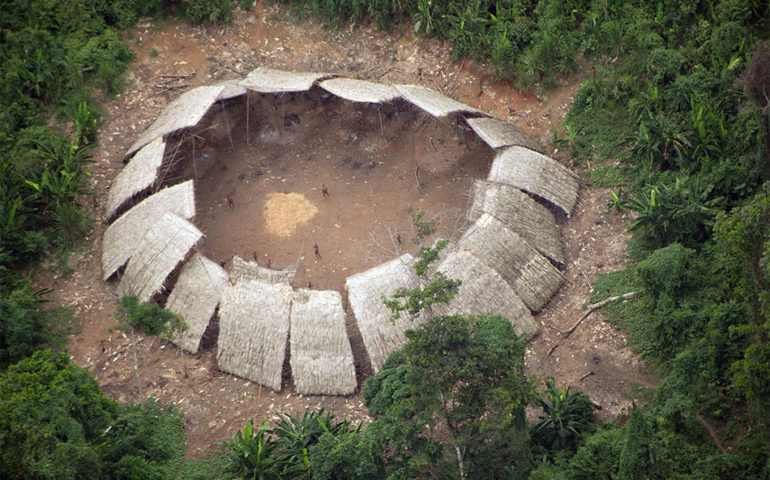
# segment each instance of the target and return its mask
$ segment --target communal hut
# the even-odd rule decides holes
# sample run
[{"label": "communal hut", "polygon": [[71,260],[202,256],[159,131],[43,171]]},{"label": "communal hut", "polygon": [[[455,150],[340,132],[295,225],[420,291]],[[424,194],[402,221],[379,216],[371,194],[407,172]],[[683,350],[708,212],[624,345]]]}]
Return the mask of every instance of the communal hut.
[{"label": "communal hut", "polygon": [[294,292],[290,320],[290,361],[295,391],[304,394],[345,395],[353,393],[357,386],[356,376],[352,351],[345,327],[345,314],[340,293],[336,291],[323,291],[300,289]]},{"label": "communal hut", "polygon": [[537,332],[537,325],[530,311],[512,287],[500,275],[497,271],[467,251],[462,250],[450,249],[438,265],[437,270],[443,273],[450,279],[462,281],[456,294],[449,303],[432,305],[433,312],[438,315],[448,315],[453,314],[477,316],[486,314],[503,316],[509,320],[517,334],[525,338],[529,338]]},{"label": "communal hut", "polygon": [[515,187],[542,198],[563,211],[565,215],[569,216],[577,200],[578,184],[576,177],[570,171],[554,160],[530,149],[519,146],[512,146],[503,149],[497,153],[490,169],[488,181],[505,184]]},{"label": "communal hut", "polygon": [[215,262],[197,252],[182,268],[177,281],[166,303],[166,308],[182,317],[187,325],[187,330],[177,335],[174,339],[174,343],[190,353],[197,353],[201,340],[218,305],[223,291],[228,281],[228,273]]},{"label": "communal hut", "polygon": [[472,203],[467,215],[469,222],[476,222],[485,212],[503,223],[506,227],[515,232],[555,264],[562,266],[565,262],[560,239],[559,230],[553,213],[517,188],[507,185],[480,180],[476,180],[473,186],[471,195]]},{"label": "communal hut", "polygon": [[420,281],[412,269],[414,258],[408,253],[398,258],[346,279],[346,287],[348,294],[348,301],[353,312],[374,372],[378,372],[389,354],[406,343],[405,330],[419,326],[418,322],[407,319],[404,314],[398,319],[392,319],[392,313],[383,302],[384,298],[392,296],[398,288],[417,288]]},{"label": "communal hut", "polygon": [[275,391],[280,391],[282,383],[282,369],[284,361],[289,330],[289,324],[292,290],[288,284],[272,284],[253,279],[242,279],[234,284],[227,284],[220,301],[217,363],[220,370],[254,381]]},{"label": "communal hut", "polygon": [[518,294],[530,310],[538,312],[557,290],[564,279],[560,272],[543,256],[520,236],[508,228],[500,221],[488,214],[483,214],[466,232],[458,242],[458,249],[467,251],[497,271],[500,275]]},{"label": "communal hut", "polygon": [[107,228],[103,237],[102,263],[103,279],[106,280],[125,264],[138,248],[140,242],[150,228],[168,212],[185,219],[191,219],[195,214],[194,193],[192,179],[162,190],[150,196],[123,214]]},{"label": "communal hut", "polygon": [[166,212],[146,233],[128,263],[119,285],[119,291],[124,295],[132,294],[137,296],[140,301],[147,301],[156,293],[160,292],[168,275],[184,260],[188,253],[203,235],[192,223],[170,212]]}]

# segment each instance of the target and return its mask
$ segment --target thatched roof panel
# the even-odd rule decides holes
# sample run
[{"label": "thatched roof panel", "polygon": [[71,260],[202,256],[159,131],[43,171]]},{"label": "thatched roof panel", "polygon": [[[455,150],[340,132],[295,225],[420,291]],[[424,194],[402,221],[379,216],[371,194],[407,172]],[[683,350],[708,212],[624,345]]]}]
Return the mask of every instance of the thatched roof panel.
[{"label": "thatched roof panel", "polygon": [[419,281],[412,269],[414,259],[409,253],[398,258],[346,279],[346,287],[348,294],[348,301],[353,311],[374,372],[378,372],[389,354],[403,345],[407,341],[403,332],[408,329],[416,328],[419,324],[407,319],[405,315],[395,321],[391,320],[391,312],[383,303],[382,297],[390,297],[399,287],[414,288],[419,287]]},{"label": "thatched roof panel", "polygon": [[155,139],[180,129],[193,126],[198,124],[210,107],[217,99],[223,90],[224,86],[203,86],[189,90],[170,103],[157,119],[134,143],[125,154],[129,155]]},{"label": "thatched roof panel", "polygon": [[498,272],[518,294],[531,311],[539,311],[543,306],[559,288],[564,279],[560,272],[544,257],[520,236],[508,228],[500,221],[488,214],[484,214],[466,232],[457,244],[459,249],[468,251]]},{"label": "thatched roof panel", "polygon": [[337,96],[350,101],[358,102],[379,103],[388,102],[399,96],[399,94],[394,87],[361,80],[345,78],[335,78],[321,82],[320,86],[331,93]]},{"label": "thatched roof panel", "polygon": [[165,149],[165,143],[162,137],[158,137],[138,151],[126,166],[122,169],[113,182],[110,188],[107,201],[106,215],[109,219],[124,203],[138,193],[154,184],[157,178],[158,172],[163,160]]},{"label": "thatched roof panel", "polygon": [[230,284],[224,289],[219,308],[219,330],[217,352],[217,364],[221,370],[256,382],[275,391],[280,391],[282,382],[282,371],[289,329],[289,323],[292,288],[286,284],[271,284],[260,281],[243,279],[234,285]]},{"label": "thatched roof panel", "polygon": [[466,112],[487,115],[487,114],[473,107],[464,104],[435,91],[425,87],[414,85],[396,85],[395,88],[403,98],[435,117],[443,117],[456,112]]},{"label": "thatched roof panel", "polygon": [[501,277],[497,271],[478,259],[468,251],[458,250],[452,250],[444,256],[436,270],[443,272],[448,278],[462,281],[457,294],[448,304],[433,304],[433,312],[438,315],[458,314],[463,315],[479,315],[486,314],[502,316],[510,320],[517,334],[527,338],[533,336],[537,331],[537,325],[528,308],[509,284]]},{"label": "thatched roof panel", "polygon": [[357,383],[352,351],[345,327],[345,314],[340,293],[336,291],[322,291],[301,289],[294,292],[290,323],[290,361],[295,390],[301,394],[349,395],[355,391]]},{"label": "thatched roof panel", "polygon": [[165,308],[182,316],[187,325],[188,329],[174,339],[175,343],[186,351],[193,353],[197,352],[202,338],[215,311],[228,280],[227,272],[216,263],[197,252],[183,267],[174,288],[168,298]]},{"label": "thatched roof panel", "polygon": [[291,72],[272,69],[263,67],[259,67],[253,71],[243,80],[239,83],[248,89],[263,93],[297,92],[309,90],[318,80],[334,76],[330,74],[303,72]]},{"label": "thatched roof panel", "polygon": [[247,261],[236,255],[232,258],[232,265],[230,275],[233,283],[243,279],[247,279],[258,280],[273,284],[278,283],[284,283],[289,284],[293,283],[297,270],[296,268],[277,269],[261,267],[255,262]]},{"label": "thatched roof panel", "polygon": [[153,295],[161,290],[167,276],[171,273],[203,235],[195,226],[186,220],[170,212],[166,212],[163,217],[148,230],[139,244],[137,249],[129,261],[119,287],[121,295],[133,294],[137,296],[140,301],[148,301]]},{"label": "thatched roof panel", "polygon": [[195,211],[193,181],[191,180],[162,190],[147,198],[123,214],[108,227],[104,234],[102,257],[103,279],[105,280],[118,270],[133,254],[137,249],[140,241],[155,222],[162,218],[167,211],[186,219],[193,218]]},{"label": "thatched roof panel", "polygon": [[223,89],[217,98],[218,101],[222,100],[226,100],[240,96],[246,94],[247,90],[244,86],[240,84],[241,80],[239,79],[233,79],[222,82],[217,86],[223,86]]},{"label": "thatched roof panel", "polygon": [[500,151],[496,156],[491,167],[488,180],[513,186],[543,198],[560,208],[568,217],[577,200],[578,182],[575,176],[567,169],[557,162],[546,156],[529,149],[517,146],[513,146]]},{"label": "thatched roof panel", "polygon": [[515,145],[525,147],[534,150],[541,150],[536,142],[516,126],[503,120],[496,118],[480,117],[478,118],[470,118],[466,120],[476,134],[492,148],[496,149],[501,147]]},{"label": "thatched roof panel", "polygon": [[558,228],[553,214],[545,207],[537,202],[517,188],[503,184],[477,180],[474,184],[472,195],[473,202],[468,212],[468,220],[473,223],[485,213],[489,214],[498,219],[507,227],[523,237],[531,245],[544,255],[559,264],[564,264],[564,258]]}]

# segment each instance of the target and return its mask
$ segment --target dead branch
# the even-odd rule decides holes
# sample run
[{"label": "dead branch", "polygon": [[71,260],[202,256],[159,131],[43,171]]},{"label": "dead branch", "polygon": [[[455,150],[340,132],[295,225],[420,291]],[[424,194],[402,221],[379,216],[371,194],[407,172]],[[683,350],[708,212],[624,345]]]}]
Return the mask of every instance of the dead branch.
[{"label": "dead branch", "polygon": [[[612,302],[619,300],[625,300],[634,296],[636,292],[628,292],[621,295],[610,297],[601,301],[587,306],[588,311],[568,330],[560,333],[566,340],[573,333],[588,316],[596,310]],[[558,343],[548,352],[547,356],[550,356],[559,344]]]},{"label": "dead branch", "polygon": [[716,446],[720,451],[721,453],[726,454],[727,452],[718,437],[714,428],[709,424],[706,421],[697,411],[695,414],[696,419],[705,427]]},{"label": "dead branch", "polygon": [[580,377],[579,381],[581,381],[590,376],[596,374],[592,371],[589,371],[589,372],[581,377]]},{"label": "dead branch", "polygon": [[190,78],[196,75],[196,71],[193,71],[193,72],[185,74],[169,75],[158,75],[162,78],[173,79],[183,79]]}]

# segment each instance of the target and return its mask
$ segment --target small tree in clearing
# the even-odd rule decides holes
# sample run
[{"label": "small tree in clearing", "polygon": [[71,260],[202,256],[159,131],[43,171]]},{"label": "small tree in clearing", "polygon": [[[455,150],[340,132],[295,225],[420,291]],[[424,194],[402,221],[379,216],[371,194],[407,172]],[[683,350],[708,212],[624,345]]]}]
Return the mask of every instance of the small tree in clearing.
[{"label": "small tree in clearing", "polygon": [[164,309],[152,302],[139,303],[138,298],[134,295],[125,295],[120,300],[117,311],[114,316],[120,323],[112,328],[129,333],[133,352],[140,404],[144,405],[144,400],[136,344],[136,328],[140,330],[147,335],[161,335],[164,339],[169,340],[177,334],[186,330],[187,326],[181,317],[168,310]]}]

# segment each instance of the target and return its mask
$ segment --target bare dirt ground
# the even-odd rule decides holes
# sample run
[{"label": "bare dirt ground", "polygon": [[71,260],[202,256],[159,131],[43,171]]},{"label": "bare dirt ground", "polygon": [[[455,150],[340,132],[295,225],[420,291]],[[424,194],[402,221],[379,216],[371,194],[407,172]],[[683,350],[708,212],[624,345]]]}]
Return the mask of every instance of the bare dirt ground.
[{"label": "bare dirt ground", "polygon": [[[138,402],[130,344],[123,334],[109,332],[118,298],[114,284],[101,282],[101,237],[105,229],[104,206],[109,185],[123,166],[123,152],[182,89],[242,76],[258,66],[301,71],[322,71],[386,83],[420,83],[515,123],[553,152],[550,131],[567,111],[580,77],[566,79],[564,86],[540,97],[516,91],[504,83],[491,83],[483,65],[452,61],[448,44],[412,38],[410,32],[387,34],[360,27],[331,33],[312,21],[297,25],[281,20],[278,9],[259,3],[255,9],[236,13],[231,25],[202,28],[171,20],[163,25],[141,24],[125,36],[137,56],[126,91],[115,99],[106,99],[104,119],[90,179],[95,193],[89,209],[96,221],[87,252],[72,254],[68,276],[41,270],[35,280],[40,287],[54,287],[53,301],[74,309],[84,330],[68,344],[74,362],[90,370],[108,395],[120,402]],[[297,136],[294,143],[271,146],[282,155],[300,155],[295,162],[279,162],[267,152],[242,149],[240,164],[229,140],[218,139],[219,153],[210,143],[207,159],[212,184],[197,192],[198,222],[209,229],[201,248],[215,258],[237,253],[249,258],[255,250],[260,261],[299,266],[315,288],[339,288],[344,277],[373,265],[380,248],[371,246],[369,231],[386,243],[385,227],[409,233],[408,211],[426,202],[437,207],[444,233],[452,233],[471,178],[484,175],[483,162],[473,161],[473,152],[486,148],[470,142],[460,146],[450,125],[430,123],[422,127],[433,139],[433,145],[410,138],[402,142],[398,122],[380,127],[373,111],[357,111],[350,105],[350,115],[360,114],[368,127],[360,132],[339,122],[324,138],[327,147],[297,132],[316,121],[309,113],[296,125],[287,109],[271,126]],[[657,380],[625,345],[624,335],[602,321],[601,312],[594,312],[567,340],[560,335],[579,319],[596,275],[621,268],[625,262],[625,221],[618,214],[605,212],[606,192],[583,185],[573,217],[559,219],[567,261],[565,285],[537,317],[541,331],[529,344],[526,360],[528,373],[585,391],[601,406],[600,419],[619,416],[631,402],[625,395],[631,382],[653,386]],[[228,439],[252,417],[260,421],[318,406],[354,420],[367,420],[360,394],[344,397],[294,395],[290,384],[277,394],[252,383],[217,371],[213,346],[186,360],[189,377],[184,377],[178,349],[155,338],[143,338],[138,345],[145,392],[184,411],[189,456],[201,457],[215,441]],[[307,220],[297,223],[288,243],[256,225],[266,221],[263,202],[268,194],[301,194],[300,213],[312,206],[318,211]],[[370,166],[377,153],[405,148],[411,143],[417,153],[420,182],[404,159]],[[226,236],[245,214],[254,223]],[[357,149],[360,155],[337,155],[343,146]],[[316,259],[311,248],[317,242],[323,259]],[[193,75],[169,81],[160,75]],[[346,208],[354,196],[362,208]],[[319,191],[322,183],[329,187],[328,199]],[[360,210],[364,217],[337,213]],[[394,197],[408,195],[392,208]],[[568,167],[570,160],[556,154]],[[233,208],[225,199],[232,194]],[[266,102],[259,107],[274,110]],[[422,122],[419,116],[407,121]]]}]

